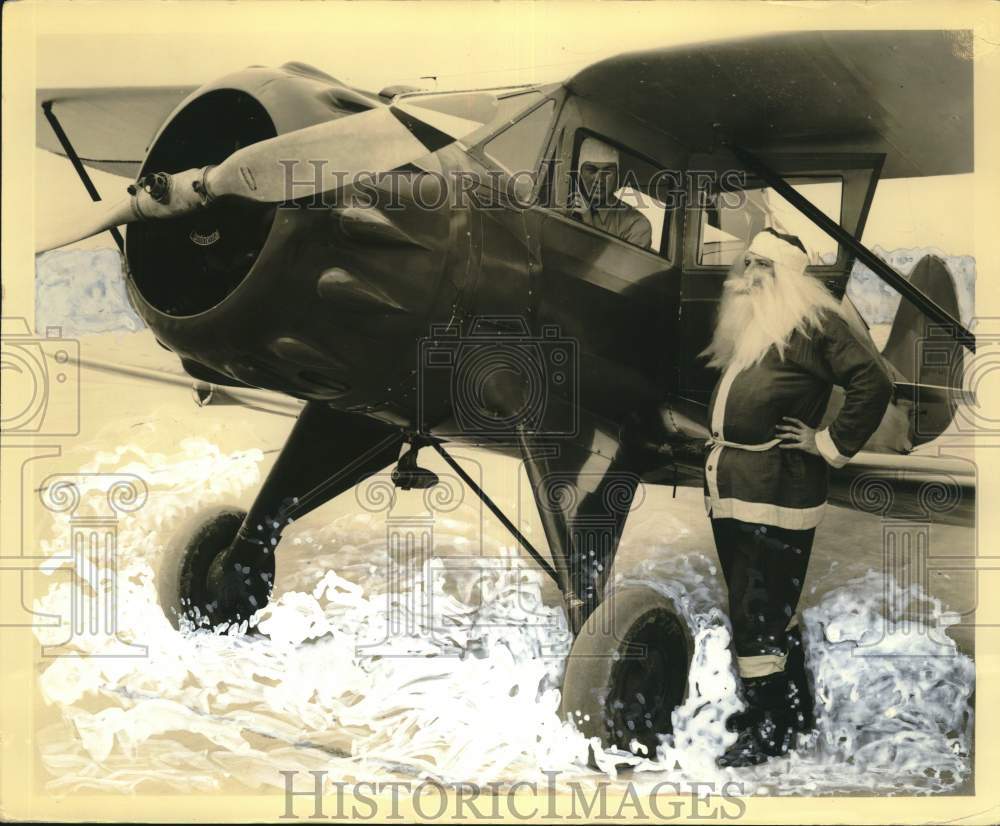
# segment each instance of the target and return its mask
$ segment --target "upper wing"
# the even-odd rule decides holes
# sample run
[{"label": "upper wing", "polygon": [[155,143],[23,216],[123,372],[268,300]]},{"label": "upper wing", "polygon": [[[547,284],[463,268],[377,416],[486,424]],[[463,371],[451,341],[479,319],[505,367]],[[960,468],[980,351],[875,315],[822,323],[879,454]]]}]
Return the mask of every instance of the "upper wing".
[{"label": "upper wing", "polygon": [[36,145],[42,149],[65,156],[63,149],[45,114],[43,106],[48,103],[84,165],[133,179],[137,176],[149,143],[162,123],[181,101],[197,88],[193,86],[151,86],[147,87],[118,87],[71,89],[43,89],[37,91],[36,126]]},{"label": "upper wing", "polygon": [[887,155],[882,177],[910,177],[964,173],[973,170],[973,72],[971,31],[913,31],[803,32],[651,50],[609,58],[580,71],[568,84],[572,90],[658,127],[694,151],[711,151],[724,139],[760,153],[795,152],[879,152]]}]

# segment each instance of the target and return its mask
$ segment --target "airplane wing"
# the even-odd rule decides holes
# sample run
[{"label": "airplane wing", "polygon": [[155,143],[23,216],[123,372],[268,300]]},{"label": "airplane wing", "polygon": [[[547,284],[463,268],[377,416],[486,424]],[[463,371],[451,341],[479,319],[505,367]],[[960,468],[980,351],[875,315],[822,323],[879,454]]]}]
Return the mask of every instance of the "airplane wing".
[{"label": "airplane wing", "polygon": [[689,45],[631,53],[603,60],[578,72],[568,83],[575,92],[655,126],[697,152],[711,152],[724,140],[759,153],[800,152],[875,152],[887,154],[882,177],[913,177],[971,172],[973,168],[973,72],[971,31],[912,31],[805,32]]},{"label": "airplane wing", "polygon": [[[915,454],[903,455],[861,450],[844,468],[831,469],[828,497],[829,504],[886,518],[924,524],[942,524],[974,528],[977,475],[974,462],[957,457]],[[703,488],[703,471],[696,455],[698,451],[692,447],[669,463],[644,472],[641,477],[644,483],[665,486]]]},{"label": "airplane wing", "polygon": [[180,102],[198,87],[192,86],[150,86],[142,87],[68,88],[38,90],[36,98],[36,143],[38,147],[65,157],[65,152],[45,113],[45,105],[49,106],[84,164],[109,173],[134,179],[138,173],[148,145],[162,123]]},{"label": "airplane wing", "polygon": [[[958,426],[943,436],[948,443],[929,444],[907,453],[880,446],[877,434],[843,467],[830,469],[828,500],[831,504],[894,519],[974,527],[977,478],[977,468],[968,447],[962,445],[963,430]],[[653,462],[642,478],[645,483],[669,486],[702,487],[705,443],[709,436],[706,405],[701,401],[670,395],[660,409],[660,417],[667,439],[657,450],[663,460]]]},{"label": "airplane wing", "polygon": [[845,467],[830,471],[829,503],[889,518],[917,522],[975,527],[976,465],[972,460],[958,457],[922,454],[897,455],[861,450]]}]

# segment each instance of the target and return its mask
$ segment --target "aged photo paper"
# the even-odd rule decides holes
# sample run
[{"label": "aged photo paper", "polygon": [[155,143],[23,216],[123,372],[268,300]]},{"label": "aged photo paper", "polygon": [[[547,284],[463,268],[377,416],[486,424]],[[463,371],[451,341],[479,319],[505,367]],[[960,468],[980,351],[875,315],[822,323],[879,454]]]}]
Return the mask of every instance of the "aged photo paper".
[{"label": "aged photo paper", "polygon": [[282,2],[18,0],[3,5],[2,233],[0,377],[0,816],[15,822],[501,822],[992,823],[1000,819],[1000,511],[1000,386],[995,378],[1000,344],[1000,7],[987,2]]}]

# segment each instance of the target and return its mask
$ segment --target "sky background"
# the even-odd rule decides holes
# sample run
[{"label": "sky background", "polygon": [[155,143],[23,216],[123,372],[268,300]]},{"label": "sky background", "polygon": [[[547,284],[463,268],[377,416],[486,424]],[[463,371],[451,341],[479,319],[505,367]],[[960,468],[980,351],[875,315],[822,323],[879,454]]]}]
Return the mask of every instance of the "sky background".
[{"label": "sky background", "polygon": [[[371,4],[337,4],[336,15],[327,14],[312,30],[234,31],[222,38],[216,33],[115,33],[81,38],[72,34],[44,35],[37,40],[36,81],[39,87],[199,84],[252,64],[275,65],[290,61],[308,62],[354,86],[376,91],[390,84],[407,83],[441,90],[560,80],[592,62],[623,51],[753,34],[745,17],[734,25],[720,19],[715,30],[705,31],[704,15],[668,14],[669,8],[657,7],[655,13],[610,15],[597,4],[491,4],[449,5],[448,26],[427,26],[428,9],[409,6],[381,7],[385,13],[373,17]],[[951,255],[975,254],[971,211],[975,182],[973,174],[935,178],[886,181],[880,183],[864,237],[866,243],[887,248],[934,246]],[[35,150],[35,206],[39,225],[90,201],[67,160]],[[91,170],[98,189],[106,199],[124,191],[125,180]],[[111,237],[105,234],[80,245],[108,247]],[[667,4],[679,10],[684,4]]]}]

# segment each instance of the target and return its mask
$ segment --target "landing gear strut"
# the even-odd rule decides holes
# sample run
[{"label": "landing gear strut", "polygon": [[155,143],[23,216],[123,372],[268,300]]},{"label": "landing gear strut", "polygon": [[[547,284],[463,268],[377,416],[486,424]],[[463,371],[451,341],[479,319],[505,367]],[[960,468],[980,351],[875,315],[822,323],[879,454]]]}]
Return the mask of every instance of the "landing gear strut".
[{"label": "landing gear strut", "polygon": [[158,576],[158,589],[161,605],[169,620],[178,627],[184,615],[197,624],[216,626],[245,621],[268,602],[275,574],[275,555],[282,533],[287,525],[396,461],[404,438],[401,430],[370,418],[339,412],[320,402],[309,402],[304,408],[249,511],[232,508],[215,508],[198,515],[180,530],[163,555]]},{"label": "landing gear strut", "polygon": [[[604,743],[655,757],[658,735],[671,731],[671,712],[684,698],[693,645],[689,629],[669,598],[649,587],[630,586],[605,596],[605,584],[639,480],[625,450],[604,434],[587,435],[583,443],[603,445],[601,455],[568,443],[557,451],[536,452],[537,446],[522,438],[526,468],[555,565],[549,563],[438,441],[411,434],[371,419],[333,411],[322,403],[307,404],[249,511],[231,507],[212,508],[183,526],[164,554],[157,580],[161,606],[175,627],[185,618],[212,627],[245,621],[268,601],[275,576],[275,554],[283,530],[290,522],[397,461],[392,481],[403,490],[426,488],[438,483],[437,475],[417,464],[417,450],[429,445],[476,494],[560,588],[575,637],[564,675],[561,715]],[[412,446],[400,459],[400,451],[407,438]]]},{"label": "landing gear strut", "polygon": [[563,678],[560,716],[574,723],[584,735],[598,737],[602,744],[655,759],[660,735],[672,732],[672,711],[684,701],[694,645],[689,627],[670,597],[650,586],[630,585],[605,594],[605,584],[639,482],[626,450],[620,446],[607,458],[564,444],[561,450],[540,449],[521,432],[520,441],[525,470],[532,487],[555,564],[551,566],[438,442],[432,446],[489,508],[556,583],[564,599],[568,619],[575,636]]}]

